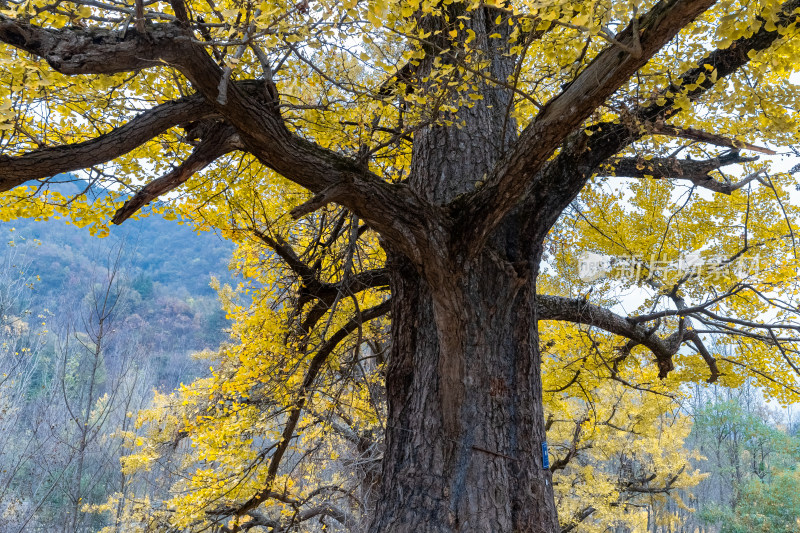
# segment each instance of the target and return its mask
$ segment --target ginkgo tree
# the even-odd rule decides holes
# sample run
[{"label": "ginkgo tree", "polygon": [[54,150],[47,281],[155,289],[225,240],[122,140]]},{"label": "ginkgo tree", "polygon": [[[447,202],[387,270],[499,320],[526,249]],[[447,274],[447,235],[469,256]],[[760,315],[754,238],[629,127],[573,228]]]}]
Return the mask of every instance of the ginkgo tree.
[{"label": "ginkgo tree", "polygon": [[[278,501],[294,519],[315,514],[347,524],[351,519],[325,505],[311,508],[291,469],[303,462],[286,459],[303,448],[296,437],[348,419],[363,433],[381,427],[380,468],[369,466],[362,477],[375,491],[368,517],[370,531],[559,531],[547,448],[542,369],[550,390],[601,389],[600,380],[656,391],[657,380],[706,380],[735,385],[749,376],[787,402],[797,392],[796,257],[791,175],[774,170],[756,156],[789,150],[797,141],[798,88],[793,82],[800,1],[672,0],[645,2],[360,0],[281,2],[228,1],[1,0],[0,217],[66,216],[103,234],[164,194],[169,214],[188,213],[200,229],[216,228],[242,241],[240,303],[231,297],[237,343],[225,350],[233,364],[216,367],[208,381],[195,383],[160,424],[182,438],[205,427],[192,472],[177,491],[190,499],[152,519],[176,528],[275,529],[284,527],[262,511]],[[667,490],[676,472],[633,477],[629,489]],[[575,332],[555,338],[556,352],[543,351],[549,320],[574,324]],[[603,258],[605,277],[581,278],[578,257]],[[88,184],[82,194],[66,198],[57,184],[78,171]],[[247,460],[229,461],[219,450],[238,445]],[[575,524],[590,511],[576,508]],[[645,486],[661,474],[662,487]]]},{"label": "ginkgo tree", "polygon": [[[232,323],[232,343],[218,353],[207,354],[212,374],[168,395],[157,394],[155,405],[137,415],[137,430],[120,433],[132,449],[122,466],[136,490],[113,494],[105,503],[87,508],[110,517],[109,531],[164,531],[174,527],[200,531],[219,523],[223,531],[232,529],[229,506],[246,499],[266,483],[272,492],[236,524],[242,530],[314,531],[320,522],[333,530],[360,530],[377,505],[382,439],[386,431],[383,386],[387,344],[386,327],[378,318],[365,325],[351,320],[355,303],[336,305],[333,292],[321,337],[296,323],[314,320],[315,311],[293,318],[305,290],[292,284],[314,285],[311,272],[304,280],[283,266],[283,261],[299,265],[287,248],[261,233],[256,241],[241,231],[235,266],[244,279],[237,288],[218,287]],[[663,511],[664,499],[695,485],[703,477],[688,464],[695,455],[681,447],[691,425],[678,412],[680,396],[676,380],[656,380],[657,370],[647,365],[629,365],[622,380],[609,377],[605,355],[613,351],[613,338],[590,337],[571,325],[542,330],[546,352],[543,387],[553,483],[564,530],[605,531],[610,527],[647,528],[648,512]],[[356,304],[362,308],[381,308],[368,300],[381,297],[362,291]],[[334,263],[347,265],[347,255]],[[661,521],[675,519],[667,511]],[[323,242],[333,242],[325,230]],[[278,249],[281,258],[266,251]]]}]

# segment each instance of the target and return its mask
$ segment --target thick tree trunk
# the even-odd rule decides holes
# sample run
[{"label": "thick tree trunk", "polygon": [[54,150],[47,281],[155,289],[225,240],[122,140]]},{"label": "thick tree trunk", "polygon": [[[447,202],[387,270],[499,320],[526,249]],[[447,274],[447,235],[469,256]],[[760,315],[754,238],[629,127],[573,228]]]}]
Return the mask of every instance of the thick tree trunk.
[{"label": "thick tree trunk", "polygon": [[[546,228],[530,228],[528,216],[510,216],[494,233],[488,245],[474,256],[465,254],[458,236],[461,230],[428,221],[430,248],[419,254],[416,264],[398,253],[389,253],[392,273],[392,350],[387,373],[388,412],[386,445],[376,514],[371,525],[371,532],[556,532],[558,527],[550,471],[543,466],[542,450],[545,437],[534,283]],[[435,125],[415,133],[409,184],[419,196],[436,205],[443,205],[471,189],[492,169],[516,137],[516,124],[509,116],[511,93],[490,81],[481,85],[482,100],[456,114],[460,126]],[[494,31],[508,32],[508,25],[494,26],[495,14],[479,9],[465,21],[460,12],[450,13],[452,20],[460,20],[475,33],[475,44],[491,62],[491,74],[502,81],[513,72],[514,61],[487,36]],[[419,65],[419,78],[423,79],[434,56],[429,56]],[[424,22],[434,31],[442,20],[433,18]],[[441,49],[453,46],[440,31]]]},{"label": "thick tree trunk", "polygon": [[505,259],[492,253],[479,257],[461,279],[455,292],[431,287],[417,275],[416,270],[398,260],[394,268],[393,348],[387,377],[389,412],[381,494],[372,532],[410,531],[557,532],[557,523],[550,472],[542,466],[542,444],[545,439],[533,272],[516,272]]}]

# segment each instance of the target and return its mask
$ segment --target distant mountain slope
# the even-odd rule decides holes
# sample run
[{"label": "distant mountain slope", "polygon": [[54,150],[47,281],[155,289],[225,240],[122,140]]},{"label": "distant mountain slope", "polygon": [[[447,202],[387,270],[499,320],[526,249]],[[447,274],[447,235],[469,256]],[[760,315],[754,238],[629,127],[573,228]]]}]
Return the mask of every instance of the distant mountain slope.
[{"label": "distant mountain slope", "polygon": [[209,283],[212,275],[224,282],[230,279],[228,263],[234,245],[212,233],[197,234],[189,227],[154,215],[138,220],[130,220],[121,226],[112,227],[111,236],[101,239],[91,236],[87,230],[70,225],[63,220],[37,221],[22,219],[0,224],[0,244],[3,238],[13,246],[6,251],[14,253],[17,266],[31,279],[37,278],[23,305],[36,311],[47,310],[55,320],[87,297],[92,283],[99,283],[122,246],[120,265],[120,279],[124,289],[117,324],[137,333],[144,341],[154,358],[164,358],[159,383],[168,388],[196,374],[196,369],[187,369],[185,361],[188,353],[205,349],[216,349],[227,337],[228,322]]},{"label": "distant mountain slope", "polygon": [[[30,240],[39,240],[42,244],[35,256],[42,259],[46,257],[56,261],[63,261],[65,267],[78,261],[83,269],[89,265],[82,262],[103,264],[107,258],[103,252],[109,251],[122,243],[124,247],[125,264],[154,281],[166,286],[183,289],[193,294],[213,295],[213,291],[209,286],[209,275],[228,277],[227,265],[234,245],[212,233],[197,234],[190,228],[154,215],[140,220],[132,220],[119,227],[113,227],[111,235],[102,240],[91,236],[87,230],[66,224],[63,220],[40,221],[20,220],[13,221],[14,234],[11,238],[23,237]],[[55,275],[48,280],[54,284],[57,279]]]}]

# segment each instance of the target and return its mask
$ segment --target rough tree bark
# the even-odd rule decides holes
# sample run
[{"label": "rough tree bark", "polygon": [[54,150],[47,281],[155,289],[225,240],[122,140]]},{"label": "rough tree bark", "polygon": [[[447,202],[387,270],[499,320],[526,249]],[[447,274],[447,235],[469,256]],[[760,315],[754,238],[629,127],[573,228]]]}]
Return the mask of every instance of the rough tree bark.
[{"label": "rough tree bark", "polygon": [[[557,526],[550,471],[542,467],[542,444],[545,438],[536,315],[534,269],[521,274],[493,252],[484,254],[470,263],[453,286],[432,288],[403,258],[396,258],[393,267],[392,353],[387,378],[389,412],[381,494],[371,531],[513,531],[554,532]],[[530,258],[534,263],[539,247]]]},{"label": "rough tree bark", "polygon": [[[437,227],[429,229],[439,244],[423,256],[421,269],[416,267],[398,251],[392,254],[392,351],[386,380],[389,411],[381,490],[371,532],[415,531],[521,531],[553,533],[558,527],[550,471],[542,466],[542,445],[545,439],[535,297],[535,278],[544,234],[520,236],[520,217],[510,217],[502,223],[479,254],[471,258],[452,236],[459,228]],[[514,141],[516,124],[508,115],[512,95],[508,89],[485,83],[480,88],[483,99],[459,115],[461,126],[435,126],[418,131],[414,139],[409,185],[415,193],[433,205],[442,206],[475,189],[476,183],[486,178]],[[489,33],[505,30],[492,25],[492,13],[487,9],[472,13],[465,27],[475,32],[475,45],[491,62],[494,79],[508,79],[515,62],[488,38]],[[423,79],[430,73],[434,54],[420,64],[415,75]],[[442,21],[432,17],[421,25],[436,34]],[[449,14],[454,19],[463,14],[455,4]],[[449,43],[434,41],[433,45],[445,49]]]}]

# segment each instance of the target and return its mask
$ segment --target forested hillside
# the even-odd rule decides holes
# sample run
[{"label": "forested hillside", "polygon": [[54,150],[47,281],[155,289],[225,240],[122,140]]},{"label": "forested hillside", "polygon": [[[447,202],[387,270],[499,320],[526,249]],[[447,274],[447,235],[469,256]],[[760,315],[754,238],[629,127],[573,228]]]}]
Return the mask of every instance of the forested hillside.
[{"label": "forested hillside", "polygon": [[98,239],[85,230],[61,220],[38,221],[21,219],[0,226],[10,247],[5,253],[17,276],[26,277],[29,289],[19,294],[20,304],[39,314],[53,313],[62,317],[64,308],[78,309],[94,283],[111,267],[117,268],[122,297],[119,312],[121,323],[117,326],[139,336],[155,361],[161,361],[158,370],[161,384],[169,388],[193,376],[177,373],[175,355],[182,361],[189,352],[217,348],[226,337],[224,330],[227,324],[215,291],[210,286],[212,275],[224,282],[230,278],[228,267],[233,245],[212,233],[197,233],[190,228],[155,215],[115,227],[107,238]]},{"label": "forested hillside", "polygon": [[226,339],[228,322],[210,283],[212,276],[229,281],[228,263],[232,246],[211,233],[196,235],[192,230],[154,216],[116,228],[110,236],[102,240],[60,220],[38,221],[20,220],[0,226],[5,241],[0,246],[0,521],[0,531],[98,531],[107,519],[82,512],[84,505],[103,502],[114,492],[126,493],[131,483],[120,470],[120,460],[128,451],[125,432],[133,428],[137,411],[150,405],[155,391],[168,391],[209,371],[207,362],[192,354],[215,349]]}]

